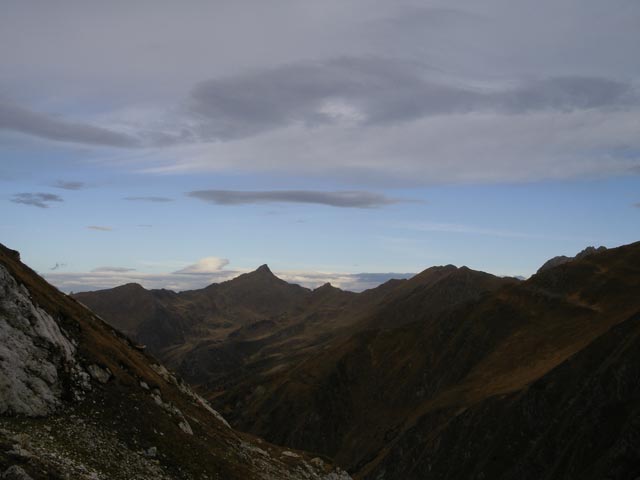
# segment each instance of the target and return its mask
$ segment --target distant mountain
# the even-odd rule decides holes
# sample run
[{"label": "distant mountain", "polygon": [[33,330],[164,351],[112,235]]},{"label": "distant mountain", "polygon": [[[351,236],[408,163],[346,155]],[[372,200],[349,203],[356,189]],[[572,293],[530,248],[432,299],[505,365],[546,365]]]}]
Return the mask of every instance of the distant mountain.
[{"label": "distant mountain", "polygon": [[[220,284],[213,284],[203,289],[178,293],[162,290],[146,290],[138,285],[126,285],[112,289],[80,293],[73,296],[100,315],[108,322],[151,350],[187,379],[211,392],[234,388],[246,378],[278,371],[300,361],[337,338],[343,338],[351,332],[376,326],[396,327],[413,320],[414,311],[423,308],[434,314],[458,304],[478,297],[484,293],[516,281],[452,266],[431,268],[409,280],[391,280],[376,288],[358,294],[344,291],[327,284],[314,290],[288,283],[276,277],[264,264],[256,270]],[[394,301],[409,296],[412,300],[397,308]]]},{"label": "distant mountain", "polygon": [[602,246],[596,248],[592,246],[586,248],[573,257],[561,256],[557,256],[552,258],[546,262],[538,269],[537,274],[543,271],[563,264],[568,262],[572,260],[577,260],[585,257],[592,254],[602,252],[606,250],[606,247]]},{"label": "distant mountain", "polygon": [[[48,284],[20,261],[18,253],[0,245],[0,478],[25,480],[64,479],[97,480],[182,479],[347,480],[348,476],[316,456],[273,446],[255,437],[232,430],[223,417],[181,380],[86,308]],[[161,314],[154,297],[137,285],[126,285],[111,292],[105,302],[120,301],[136,315],[132,318],[120,317],[123,326],[134,329]]]}]

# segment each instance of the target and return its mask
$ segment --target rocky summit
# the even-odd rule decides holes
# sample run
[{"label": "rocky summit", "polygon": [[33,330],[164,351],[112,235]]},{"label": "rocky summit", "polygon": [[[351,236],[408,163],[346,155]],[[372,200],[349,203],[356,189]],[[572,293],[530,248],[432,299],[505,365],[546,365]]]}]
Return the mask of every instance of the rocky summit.
[{"label": "rocky summit", "polygon": [[75,300],[61,293],[20,262],[18,253],[0,245],[0,478],[9,480],[80,479],[84,480],[179,479],[348,480],[350,476],[331,465],[327,458],[288,448],[277,447],[254,436],[233,430],[223,417],[185,383],[156,360]]}]

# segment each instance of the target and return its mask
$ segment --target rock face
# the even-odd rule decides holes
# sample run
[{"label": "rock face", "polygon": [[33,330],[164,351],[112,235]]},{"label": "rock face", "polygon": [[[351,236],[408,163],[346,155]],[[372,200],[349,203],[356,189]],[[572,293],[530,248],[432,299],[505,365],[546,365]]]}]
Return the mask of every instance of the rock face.
[{"label": "rock face", "polygon": [[0,264],[0,413],[22,414],[32,416],[41,416],[51,413],[59,403],[62,389],[59,371],[71,372],[75,362],[75,347],[69,338],[63,333],[54,319],[46,312],[33,303],[28,292],[24,286],[18,284],[5,267]]},{"label": "rock face", "polygon": [[92,480],[170,480],[213,479],[246,480],[349,480],[348,474],[299,450],[289,457],[286,450],[230,428],[223,417],[181,380],[76,301],[62,294],[21,263],[17,254],[0,245],[0,479],[35,480],[65,479]]}]

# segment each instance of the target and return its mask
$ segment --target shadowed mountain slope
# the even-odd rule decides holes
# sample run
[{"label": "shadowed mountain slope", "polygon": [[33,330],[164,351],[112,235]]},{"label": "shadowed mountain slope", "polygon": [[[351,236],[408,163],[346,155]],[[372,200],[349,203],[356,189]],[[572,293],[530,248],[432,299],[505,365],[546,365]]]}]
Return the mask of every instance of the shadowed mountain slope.
[{"label": "shadowed mountain slope", "polygon": [[[612,328],[640,312],[640,243],[582,258],[545,271],[524,282],[505,286],[476,300],[435,315],[423,308],[413,312],[415,321],[398,328],[378,328],[357,332],[347,339],[333,344],[328,348],[252,391],[228,392],[224,398],[230,403],[215,402],[221,407],[243,407],[237,410],[242,417],[231,416],[234,424],[277,442],[326,453],[360,478],[469,478],[469,471],[481,472],[479,465],[469,461],[458,476],[446,469],[426,475],[433,464],[456,465],[463,463],[457,455],[468,455],[467,451],[454,454],[444,448],[434,448],[460,415],[489,403],[494,406],[495,417],[476,416],[477,425],[472,423],[451,432],[460,442],[478,427],[480,435],[491,436],[508,408],[507,400],[527,391],[531,385],[581,351],[589,358],[589,345]],[[569,455],[576,455],[596,439],[597,428],[593,426],[586,438],[567,436]],[[553,477],[555,458],[537,466],[541,478],[582,478],[571,470],[565,476]],[[580,414],[568,399],[566,404],[557,407],[578,419]],[[556,388],[568,398],[576,394],[573,382]],[[510,437],[494,439],[494,449],[508,449]],[[421,305],[409,294],[402,299],[396,298],[397,305]],[[605,399],[586,397],[585,401],[604,408]],[[592,465],[615,452],[603,449]],[[551,428],[550,420],[541,419],[538,429]],[[633,356],[621,360],[633,368]],[[512,459],[514,465],[524,461],[523,457]],[[408,459],[406,450],[411,450],[416,456]],[[587,377],[593,373],[586,370],[578,373]],[[480,440],[474,448],[482,449],[484,444]]]},{"label": "shadowed mountain slope", "polygon": [[[208,392],[225,390],[245,377],[255,377],[256,372],[274,372],[297,363],[336,338],[343,338],[351,332],[374,326],[398,326],[412,319],[413,312],[420,306],[433,313],[477,297],[483,293],[515,281],[452,266],[432,268],[407,281],[392,280],[378,287],[359,294],[343,291],[327,284],[313,291],[281,280],[264,265],[255,271],[226,282],[211,285],[203,289],[176,293],[165,290],[147,290],[132,284],[101,291],[78,293],[74,297],[102,316],[108,322],[151,350],[192,383],[205,384]],[[394,300],[413,296],[414,300],[424,302],[421,306],[408,304],[404,310],[395,307]]]}]

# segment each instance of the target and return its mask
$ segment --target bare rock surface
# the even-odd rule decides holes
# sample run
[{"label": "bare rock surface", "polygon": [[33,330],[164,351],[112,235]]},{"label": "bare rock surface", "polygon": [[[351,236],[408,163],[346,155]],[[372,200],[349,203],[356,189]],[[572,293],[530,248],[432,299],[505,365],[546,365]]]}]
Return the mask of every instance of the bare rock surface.
[{"label": "bare rock surface", "polygon": [[59,403],[62,391],[58,369],[62,367],[67,369],[74,363],[75,347],[51,316],[33,303],[27,290],[18,284],[5,268],[0,265],[0,413],[13,413],[34,416],[45,415],[52,412]]}]

